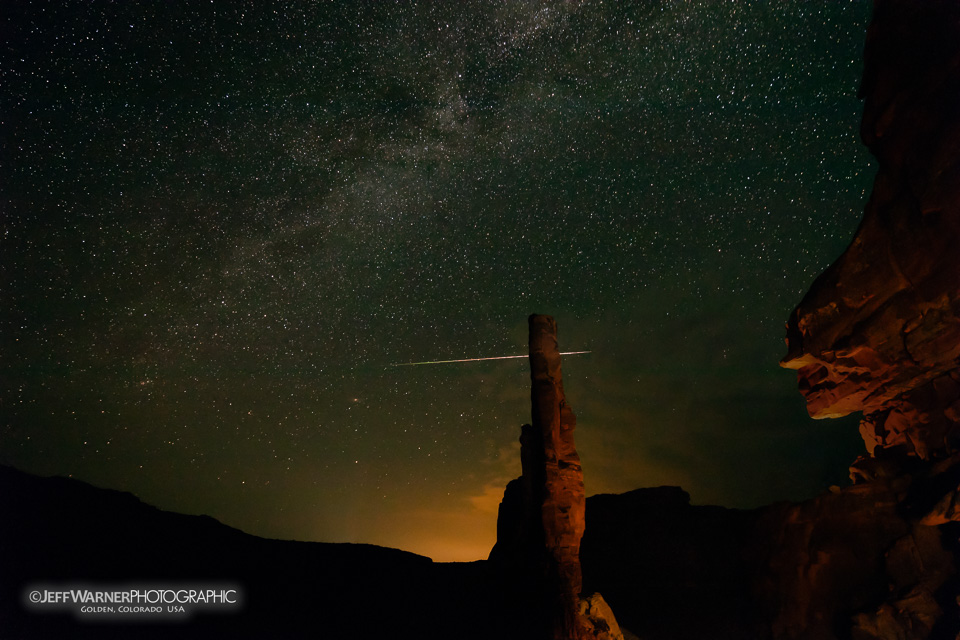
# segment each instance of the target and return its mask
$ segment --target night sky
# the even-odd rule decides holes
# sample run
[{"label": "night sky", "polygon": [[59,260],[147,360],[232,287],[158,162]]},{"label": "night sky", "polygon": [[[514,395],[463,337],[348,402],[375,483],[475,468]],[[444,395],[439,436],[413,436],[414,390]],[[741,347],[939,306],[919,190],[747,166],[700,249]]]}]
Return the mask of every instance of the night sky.
[{"label": "night sky", "polygon": [[0,165],[0,463],[43,475],[66,475],[129,492],[163,509],[206,514],[258,536],[395,546],[443,560],[485,558],[495,539],[496,508],[506,482],[519,474],[519,426],[529,419],[529,372],[524,359],[397,368],[394,363],[524,354],[530,312],[556,316],[561,350],[593,352],[564,358],[565,388],[578,418],[577,437],[588,494],[678,483],[700,504],[751,507],[782,499],[802,499],[846,480],[846,466],[862,449],[855,419],[810,421],[792,372],[780,369],[785,321],[816,276],[846,248],[860,219],[875,168],[858,135],[861,104],[856,96],[870,2],[644,2],[529,0],[422,2],[20,2],[0,8]]}]

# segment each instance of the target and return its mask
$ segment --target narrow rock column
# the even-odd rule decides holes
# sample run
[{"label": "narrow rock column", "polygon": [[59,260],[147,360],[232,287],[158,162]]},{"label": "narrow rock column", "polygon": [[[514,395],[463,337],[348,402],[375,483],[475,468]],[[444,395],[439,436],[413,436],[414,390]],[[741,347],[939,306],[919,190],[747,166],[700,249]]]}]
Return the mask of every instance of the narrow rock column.
[{"label": "narrow rock column", "polygon": [[532,385],[531,391],[533,432],[542,435],[545,469],[541,514],[545,541],[545,584],[554,592],[546,594],[554,606],[551,614],[552,636],[555,640],[574,640],[587,636],[579,611],[582,577],[579,556],[580,543],[585,529],[585,496],[581,464],[574,443],[575,416],[566,401],[562,383],[561,362],[557,342],[557,328],[553,317],[535,314],[529,317],[529,355]]}]

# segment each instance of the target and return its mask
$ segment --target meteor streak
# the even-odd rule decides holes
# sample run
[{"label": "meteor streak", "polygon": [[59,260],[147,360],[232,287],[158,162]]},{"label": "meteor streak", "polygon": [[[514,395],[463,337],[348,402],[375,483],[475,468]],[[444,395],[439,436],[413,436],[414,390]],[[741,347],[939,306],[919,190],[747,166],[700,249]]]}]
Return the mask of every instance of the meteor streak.
[{"label": "meteor streak", "polygon": [[[412,366],[438,364],[460,363],[467,362],[525,358],[530,357],[527,355],[511,355],[509,356],[484,357],[439,361],[432,361],[405,363],[400,363],[392,364],[389,366]],[[558,355],[573,355],[590,353],[593,351],[577,351],[573,352],[563,352]]]}]

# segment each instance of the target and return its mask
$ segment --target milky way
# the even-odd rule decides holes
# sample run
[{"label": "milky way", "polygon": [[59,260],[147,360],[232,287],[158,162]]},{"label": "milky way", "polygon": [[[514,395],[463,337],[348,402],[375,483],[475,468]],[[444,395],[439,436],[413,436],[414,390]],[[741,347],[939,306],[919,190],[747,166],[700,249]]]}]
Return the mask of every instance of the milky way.
[{"label": "milky way", "polygon": [[506,481],[519,473],[516,438],[529,413],[528,374],[522,359],[466,366],[391,368],[391,363],[450,360],[469,354],[523,353],[529,313],[556,315],[562,350],[594,352],[564,361],[565,388],[579,419],[577,434],[589,493],[681,483],[697,501],[749,507],[777,499],[806,497],[842,479],[859,442],[854,422],[808,420],[791,373],[779,369],[784,321],[816,275],[843,251],[858,222],[874,170],[858,138],[860,104],[856,97],[869,2],[506,2],[182,2],[21,2],[3,11],[2,98],[2,361],[0,462],[41,474],[62,474],[130,492],[165,509],[208,514],[254,534],[310,540],[374,542],[448,559],[485,557],[495,535],[496,506]]}]

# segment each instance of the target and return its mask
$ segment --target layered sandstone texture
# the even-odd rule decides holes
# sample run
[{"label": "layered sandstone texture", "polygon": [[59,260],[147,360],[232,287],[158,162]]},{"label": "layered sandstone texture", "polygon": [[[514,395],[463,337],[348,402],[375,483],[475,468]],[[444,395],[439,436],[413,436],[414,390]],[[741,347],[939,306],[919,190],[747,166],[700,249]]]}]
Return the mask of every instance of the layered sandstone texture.
[{"label": "layered sandstone texture", "polygon": [[[814,630],[835,590],[856,569],[862,580],[843,591],[869,596],[849,603],[857,613],[835,625],[857,640],[954,637],[960,627],[960,583],[956,577],[960,547],[960,3],[953,1],[876,0],[867,39],[861,95],[865,100],[861,136],[877,160],[878,174],[860,226],[848,250],[818,278],[793,314],[787,326],[788,353],[781,365],[798,370],[798,382],[812,417],[825,418],[863,412],[860,430],[868,451],[850,467],[855,486],[838,492],[852,503],[836,514],[833,530],[884,532],[879,547],[852,539],[836,546],[826,537],[809,533],[830,523],[815,511],[831,501],[819,497],[780,517],[785,526],[768,572],[771,585],[784,583],[775,566],[801,568],[801,577],[774,622],[774,637],[806,637],[799,630]],[[815,556],[802,555],[813,539],[831,543]]]},{"label": "layered sandstone texture", "polygon": [[561,360],[557,343],[557,326],[552,316],[532,315],[529,319],[529,356],[532,386],[531,392],[532,422],[521,429],[521,452],[522,476],[508,483],[498,516],[498,539],[490,557],[491,562],[503,571],[505,581],[523,591],[521,595],[533,610],[543,613],[539,634],[557,640],[622,639],[622,634],[610,609],[598,593],[582,598],[582,575],[580,561],[580,546],[585,527],[585,495],[581,465],[574,441],[575,415],[567,402],[562,383]]},{"label": "layered sandstone texture", "polygon": [[549,588],[555,591],[554,637],[561,640],[586,637],[579,613],[579,598],[582,587],[582,578],[579,553],[585,526],[585,496],[581,463],[574,443],[575,415],[566,400],[562,382],[561,362],[557,341],[557,326],[552,316],[532,315],[529,319],[529,353],[532,385],[531,398],[533,433],[540,435],[543,455],[543,489],[540,509],[546,555],[546,570]]},{"label": "layered sandstone texture", "polygon": [[956,639],[960,629],[956,598],[960,594],[956,572],[955,539],[960,532],[955,523],[942,527],[928,526],[905,514],[919,487],[903,476],[833,489],[803,503],[779,503],[748,511],[690,504],[690,496],[678,487],[645,488],[619,495],[596,495],[587,499],[587,527],[580,552],[586,589],[601,589],[622,624],[644,639],[671,640],[907,640]]},{"label": "layered sandstone texture", "polygon": [[867,37],[861,95],[865,101],[861,136],[879,164],[876,181],[861,224],[847,252],[817,279],[790,319],[787,333],[788,353],[781,365],[798,371],[799,384],[813,418],[828,418],[863,411],[861,430],[869,452],[876,457],[913,457],[923,460],[944,458],[959,449],[958,426],[960,419],[960,3],[949,1],[877,0]]}]

